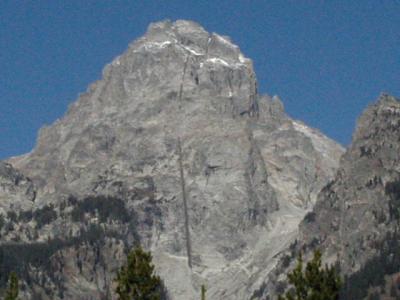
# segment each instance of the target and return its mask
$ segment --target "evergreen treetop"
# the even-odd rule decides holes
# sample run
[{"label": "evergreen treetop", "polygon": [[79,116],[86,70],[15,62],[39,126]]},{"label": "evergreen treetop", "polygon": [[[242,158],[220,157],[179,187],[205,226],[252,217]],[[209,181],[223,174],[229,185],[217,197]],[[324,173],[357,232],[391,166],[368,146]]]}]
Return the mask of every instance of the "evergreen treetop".
[{"label": "evergreen treetop", "polygon": [[18,278],[15,272],[11,272],[9,278],[8,286],[6,291],[5,300],[16,300],[18,296],[19,292],[19,287]]},{"label": "evergreen treetop", "polygon": [[166,293],[160,277],[154,274],[154,266],[152,263],[152,257],[150,253],[145,251],[140,247],[137,247],[128,254],[126,265],[121,267],[121,268],[117,274],[116,282],[118,283],[116,290],[120,300],[161,300],[166,299]]},{"label": "evergreen treetop", "polygon": [[306,265],[305,269],[303,268],[304,262],[301,254],[299,255],[297,265],[288,275],[288,280],[290,284],[294,285],[294,289],[290,290],[284,295],[279,296],[279,300],[339,300],[339,293],[341,285],[341,279],[335,267],[329,267],[326,265],[322,268],[321,257],[321,252],[318,250],[314,252],[314,258]]}]

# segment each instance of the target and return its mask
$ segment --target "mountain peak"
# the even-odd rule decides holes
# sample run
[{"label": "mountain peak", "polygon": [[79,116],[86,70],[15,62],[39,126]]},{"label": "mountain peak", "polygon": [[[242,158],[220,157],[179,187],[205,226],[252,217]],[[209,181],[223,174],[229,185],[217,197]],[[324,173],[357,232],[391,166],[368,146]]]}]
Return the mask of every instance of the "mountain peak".
[{"label": "mountain peak", "polygon": [[400,100],[395,97],[394,96],[389,94],[385,92],[381,92],[380,96],[379,94],[378,102],[399,102]]},{"label": "mountain peak", "polygon": [[207,32],[202,26],[195,22],[186,20],[179,20],[172,22],[168,20],[152,23],[151,22],[145,35],[132,43],[130,49],[135,52],[142,51],[156,52],[167,49],[170,47],[175,47],[181,49],[185,55],[189,55],[204,59],[209,63],[214,63],[223,65],[226,67],[231,67],[235,68],[246,65],[251,65],[251,60],[244,56],[237,45],[233,44],[229,37]]},{"label": "mountain peak", "polygon": [[208,35],[207,31],[199,24],[193,21],[189,20],[177,20],[174,22],[168,19],[166,20],[160,21],[152,23],[148,26],[147,30],[146,35],[151,35],[156,33],[165,32],[169,32],[173,31],[183,33],[191,33],[195,32],[204,34]]},{"label": "mountain peak", "polygon": [[[164,21],[156,22],[149,25],[146,33],[143,38],[146,40],[156,42],[170,41],[183,43],[184,44],[196,44],[200,46],[199,44],[205,44],[208,38],[209,34],[202,26],[192,21],[182,20],[178,20],[172,23],[169,19]],[[206,45],[200,45],[204,47]]]},{"label": "mountain peak", "polygon": [[[81,241],[88,225],[104,229],[104,243],[111,246],[100,249],[106,268],[118,265],[121,258],[110,253],[120,253],[139,238],[143,246],[152,251],[155,264],[173,299],[194,300],[198,294],[197,288],[211,280],[219,285],[210,285],[209,299],[247,299],[248,291],[260,287],[251,279],[261,276],[274,265],[274,257],[288,244],[308,206],[313,205],[317,193],[333,175],[343,149],[321,135],[285,115],[283,105],[278,97],[260,96],[257,91],[257,83],[251,62],[228,37],[208,32],[195,22],[179,20],[174,22],[166,21],[151,24],[146,34],[131,44],[127,50],[104,69],[103,78],[92,85],[70,108],[66,115],[54,124],[41,130],[36,148],[29,155],[13,159],[14,166],[30,179],[35,192],[35,201],[23,201],[34,206],[33,216],[50,213],[51,220],[33,230],[26,221],[27,238],[37,233],[37,240],[48,240],[55,236],[67,237],[61,256],[72,262],[73,274],[88,274],[97,280],[90,283],[91,289],[83,293],[81,288],[82,280],[70,277],[61,268],[52,273],[63,278],[67,299],[99,299],[110,285],[113,274],[96,273],[98,269],[84,262],[80,271],[80,251],[86,251],[83,244],[72,245],[69,241]],[[3,179],[0,165],[0,179],[8,184],[8,190],[16,189],[13,180]],[[26,199],[21,196],[25,190],[21,189],[14,199]],[[66,219],[71,220],[67,226],[61,226]],[[55,287],[51,299],[57,299]],[[6,238],[15,238],[11,232]],[[171,271],[178,276],[170,276]]]},{"label": "mountain peak", "polygon": [[384,93],[382,93],[379,97],[377,102],[376,105],[379,111],[380,112],[386,115],[396,115],[400,114],[400,99],[398,99],[391,95]]},{"label": "mountain peak", "polygon": [[[400,116],[400,101],[393,96],[386,93],[382,93],[379,97],[376,102],[367,107],[360,117],[357,123],[357,127],[355,133],[353,137],[353,142],[358,140],[371,139],[379,139],[383,137],[378,132],[384,131],[391,132],[396,129],[395,125]],[[392,128],[392,130],[387,131],[388,127]]]}]

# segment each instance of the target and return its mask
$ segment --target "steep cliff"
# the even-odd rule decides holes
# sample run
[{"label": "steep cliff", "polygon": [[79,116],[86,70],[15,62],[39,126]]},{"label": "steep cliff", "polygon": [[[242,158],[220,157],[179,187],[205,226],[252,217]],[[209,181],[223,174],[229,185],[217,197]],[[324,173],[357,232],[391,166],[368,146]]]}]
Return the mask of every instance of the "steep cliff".
[{"label": "steep cliff", "polygon": [[[291,250],[291,256],[300,251],[310,254],[314,249],[319,248],[324,252],[324,260],[329,263],[337,263],[345,279],[342,294],[342,299],[362,299],[367,296],[368,288],[384,284],[385,276],[397,273],[400,267],[399,243],[400,199],[400,103],[398,99],[386,94],[382,94],[376,103],[370,105],[359,118],[352,142],[350,146],[340,160],[339,168],[333,180],[324,187],[319,195],[313,211],[307,214],[300,225],[299,235]],[[275,271],[275,285],[265,289],[269,293],[283,286],[276,282],[284,281],[287,270],[289,257],[281,260],[280,267]]]},{"label": "steep cliff", "polygon": [[[343,148],[317,131],[289,118],[284,112],[283,105],[278,97],[260,96],[257,91],[257,83],[251,60],[245,57],[229,38],[205,31],[200,25],[187,21],[165,21],[150,25],[146,34],[132,43],[127,50],[104,69],[102,79],[95,83],[71,105],[66,115],[52,125],[41,129],[36,147],[31,153],[8,161],[31,181],[35,197],[20,197],[18,206],[16,219],[5,218],[14,230],[1,229],[2,250],[12,261],[13,253],[20,253],[26,263],[17,265],[19,273],[24,272],[25,295],[46,299],[106,299],[112,297],[114,275],[127,250],[136,240],[152,252],[157,271],[164,280],[172,299],[197,300],[201,283],[207,285],[209,299],[248,299],[264,280],[276,263],[276,255],[290,244],[297,233],[297,226],[307,211],[313,207],[318,191],[334,176]],[[0,196],[10,202],[10,189],[2,189]],[[34,254],[37,249],[46,255]]]}]

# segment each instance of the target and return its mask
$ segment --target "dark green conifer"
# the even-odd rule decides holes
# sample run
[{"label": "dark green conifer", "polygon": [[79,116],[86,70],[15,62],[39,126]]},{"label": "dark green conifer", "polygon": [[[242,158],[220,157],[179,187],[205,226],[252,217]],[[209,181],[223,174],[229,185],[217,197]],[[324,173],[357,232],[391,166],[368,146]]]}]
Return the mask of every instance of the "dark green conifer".
[{"label": "dark green conifer", "polygon": [[306,266],[303,270],[303,260],[301,254],[299,255],[297,265],[294,270],[288,274],[288,280],[290,284],[294,285],[294,289],[289,291],[284,295],[279,296],[279,300],[338,300],[341,283],[341,280],[335,267],[330,267],[326,266],[323,268],[321,264],[321,252],[316,250],[313,258]]},{"label": "dark green conifer", "polygon": [[126,265],[121,267],[120,271],[118,272],[116,280],[117,284],[116,292],[118,295],[120,300],[161,300],[166,299],[166,292],[160,277],[154,274],[154,266],[152,263],[152,257],[150,253],[145,251],[140,247],[137,247],[129,253],[128,256]]},{"label": "dark green conifer", "polygon": [[19,289],[18,278],[15,272],[11,272],[9,278],[8,285],[5,296],[4,300],[16,300],[18,296],[19,292]]},{"label": "dark green conifer", "polygon": [[205,285],[202,285],[201,288],[201,300],[206,300],[206,289]]}]

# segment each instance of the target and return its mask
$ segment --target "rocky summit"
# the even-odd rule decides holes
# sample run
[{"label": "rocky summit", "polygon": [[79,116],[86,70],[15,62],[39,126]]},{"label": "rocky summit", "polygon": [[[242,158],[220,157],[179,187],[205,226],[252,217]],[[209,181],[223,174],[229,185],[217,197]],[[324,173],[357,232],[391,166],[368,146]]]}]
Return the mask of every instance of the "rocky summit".
[{"label": "rocky summit", "polygon": [[[273,295],[285,286],[285,275],[293,264],[288,264],[300,250],[308,256],[314,249],[323,249],[325,262],[338,265],[344,277],[344,284],[341,299],[367,299],[368,294],[373,299],[395,299],[397,288],[385,297],[385,277],[390,283],[395,282],[400,268],[400,235],[399,231],[400,209],[400,100],[382,93],[378,100],[369,106],[359,118],[352,142],[342,157],[335,177],[322,190],[312,211],[307,214],[300,225],[299,235],[278,265],[264,287],[264,296]],[[373,286],[382,287],[373,295]]]},{"label": "rocky summit", "polygon": [[[344,148],[317,131],[287,116],[279,96],[259,95],[252,63],[228,37],[208,32],[196,23],[181,20],[174,22],[167,21],[151,24],[144,36],[134,41],[125,52],[105,67],[102,78],[93,84],[70,106],[66,115],[51,125],[40,130],[36,147],[29,154],[11,158],[0,165],[1,267],[0,283],[4,286],[6,279],[4,275],[15,269],[21,278],[23,299],[114,299],[115,273],[124,261],[126,252],[137,242],[152,253],[157,272],[164,281],[171,299],[182,300],[199,299],[201,284],[207,285],[207,299],[249,299],[256,294],[278,262],[278,257],[298,236],[298,226],[305,214],[313,208],[320,190],[333,179],[352,178],[365,189],[373,189],[389,180],[381,174],[391,161],[370,160],[374,172],[367,172],[361,177],[356,176],[352,168],[343,170],[334,178]],[[367,158],[380,152],[377,147],[384,147],[391,156],[398,154],[398,148],[390,148],[389,144],[370,146],[363,138],[368,134],[361,129],[356,135],[362,137],[359,143],[348,151],[341,161],[351,160],[355,154]],[[362,211],[354,209],[356,216],[370,213],[364,222],[376,222],[365,198],[357,197],[348,203],[342,201],[332,204],[336,208],[344,206],[363,207]],[[326,226],[336,226],[338,234],[352,242],[350,228],[360,224],[344,223],[335,210]],[[331,183],[319,197],[327,195],[339,185]],[[397,113],[396,108],[380,109],[381,114]],[[305,237],[314,227],[305,230],[302,225],[300,233]],[[329,203],[320,203],[314,211],[323,210]],[[337,244],[332,241],[332,245],[344,250],[345,244]],[[377,202],[376,218],[382,213]]]}]

